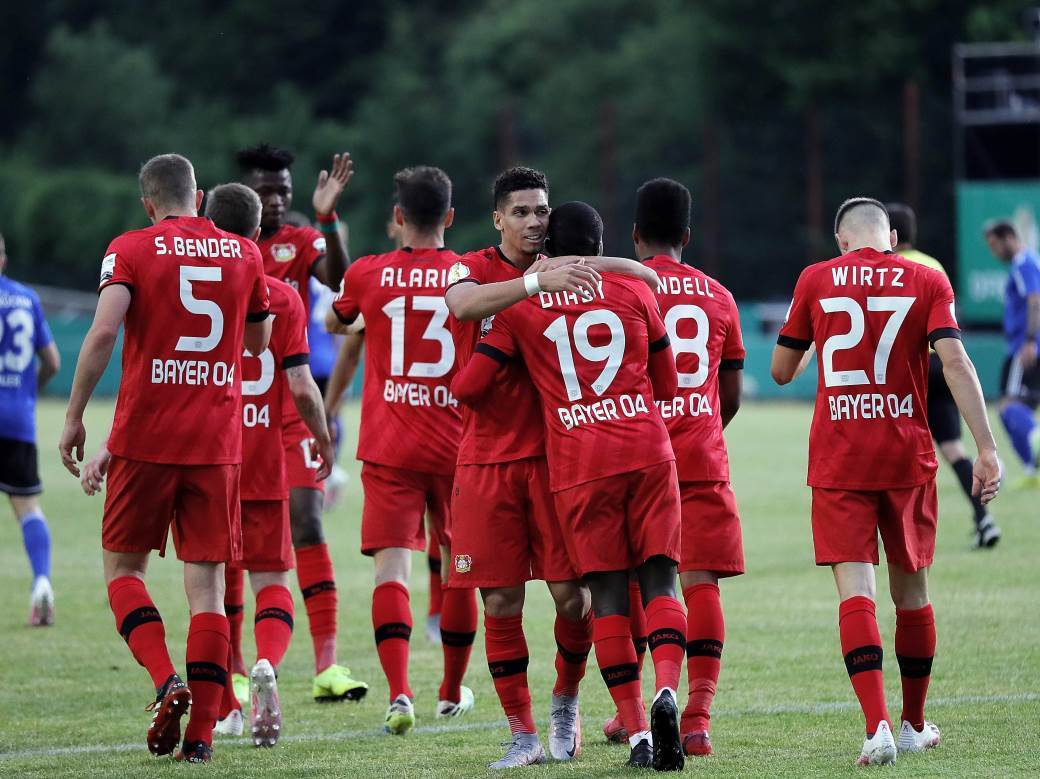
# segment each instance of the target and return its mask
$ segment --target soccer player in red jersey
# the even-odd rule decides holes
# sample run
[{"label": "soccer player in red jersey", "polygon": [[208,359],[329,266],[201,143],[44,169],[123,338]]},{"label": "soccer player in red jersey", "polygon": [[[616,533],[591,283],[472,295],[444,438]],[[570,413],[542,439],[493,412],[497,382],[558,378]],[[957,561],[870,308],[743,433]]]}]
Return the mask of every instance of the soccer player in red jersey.
[{"label": "soccer player in red jersey", "polygon": [[[486,651],[495,686],[512,731],[512,742],[506,755],[491,766],[500,769],[542,761],[545,754],[534,723],[527,680],[528,652],[522,624],[526,580],[545,579],[556,605],[557,676],[550,708],[549,753],[557,760],[570,760],[580,752],[581,738],[578,690],[592,641],[588,589],[578,583],[564,547],[548,483],[540,405],[525,367],[517,362],[500,376],[493,393],[475,408],[463,407],[463,429],[452,509],[453,549],[457,561],[450,572],[449,587],[479,587],[484,602]],[[454,316],[450,320],[459,366],[466,366],[481,335],[496,314],[529,294],[524,285],[524,273],[546,269],[537,277],[544,288],[557,291],[591,290],[600,275],[590,266],[572,264],[551,270],[555,262],[539,261],[549,219],[548,182],[541,172],[519,166],[500,173],[493,188],[494,224],[501,234],[501,245],[465,255],[453,269],[445,299]],[[626,260],[628,271],[643,271],[639,265]]]},{"label": "soccer player in red jersey", "polygon": [[[653,401],[675,396],[676,370],[666,329],[651,290],[640,280],[607,272],[591,294],[539,292],[533,278],[531,298],[498,314],[472,358],[452,384],[459,401],[474,405],[495,381],[499,368],[522,356],[542,402],[550,483],[570,562],[590,587],[594,614],[593,636],[601,672],[631,736],[630,765],[677,771],[684,765],[675,695],[684,654],[686,615],[675,595],[676,562],[679,558],[680,505],[674,458],[666,429]],[[596,254],[601,246],[602,223],[594,209],[583,203],[569,203],[551,212],[548,231],[555,253]],[[654,660],[657,688],[648,729],[630,628],[628,575],[635,568],[647,603],[650,651]]]},{"label": "soccer player in red jersey", "polygon": [[[280,734],[282,717],[275,674],[287,650],[293,627],[294,611],[288,572],[294,566],[282,437],[283,382],[315,442],[314,456],[323,462],[317,478],[326,478],[334,461],[332,443],[326,423],[322,398],[308,366],[307,315],[300,297],[289,284],[268,276],[272,330],[269,347],[256,358],[244,353],[242,369],[243,418],[243,457],[241,491],[243,554],[233,567],[248,571],[257,602],[254,626],[257,659],[249,674],[251,706],[251,737],[256,746],[273,747]],[[227,184],[212,189],[206,200],[205,214],[220,228],[250,239],[258,236],[261,205],[255,192],[241,184]],[[241,735],[242,713],[228,684],[224,698],[229,710],[222,710],[217,733]]]},{"label": "soccer player in red jersey", "polygon": [[[936,639],[934,616],[928,593],[928,572],[934,557],[937,506],[935,479],[937,464],[926,419],[930,342],[942,361],[944,376],[978,447],[973,491],[988,503],[999,489],[1000,467],[975,369],[961,344],[952,290],[946,276],[891,252],[898,239],[883,204],[870,198],[854,198],[844,202],[836,214],[834,231],[842,256],[807,267],[800,276],[773,355],[772,376],[782,385],[795,377],[805,352],[814,345],[818,356],[818,387],[809,443],[808,485],[812,488],[812,530],[817,564],[831,566],[839,596],[839,631],[846,668],[865,717],[867,736],[858,760],[859,764],[893,763],[898,751],[919,752],[939,744],[940,731],[923,717]],[[875,615],[875,565],[879,564],[877,533],[884,543],[892,598],[896,608],[895,650],[902,681],[903,703],[901,731],[894,736],[884,696],[881,640]]]},{"label": "soccer player in red jersey", "polygon": [[[239,472],[242,459],[240,367],[243,345],[256,355],[266,349],[271,331],[268,294],[261,256],[252,242],[220,230],[196,214],[201,198],[189,160],[169,153],[149,160],[140,171],[142,202],[154,226],[117,237],[107,249],[102,265],[98,308],[80,353],[59,448],[64,466],[77,477],[87,434],[81,416],[110,358],[121,323],[124,327],[121,386],[107,447],[111,453],[102,529],[103,562],[110,602],[119,629],[135,658],[149,671],[157,691],[147,745],[154,754],[172,753],[180,737],[180,719],[191,704],[191,713],[178,759],[205,763],[211,756],[211,737],[227,672],[229,625],[223,609],[224,564],[240,556]],[[143,583],[151,549],[163,551],[171,524],[177,555],[185,564],[185,588],[191,613],[186,652],[187,686],[176,673],[167,650],[162,620]]]},{"label": "soccer player in red jersey", "polygon": [[744,573],[741,527],[736,502],[729,481],[729,462],[723,430],[739,409],[745,351],[742,341],[739,314],[733,296],[719,282],[682,261],[682,251],[689,241],[691,196],[685,186],[671,179],[659,178],[647,182],[637,191],[635,224],[633,234],[636,256],[656,271],[661,280],[656,292],[676,360],[679,388],[674,398],[657,402],[675,450],[682,506],[681,557],[678,568],[688,615],[687,642],[689,697],[680,725],[686,755],[706,755],[712,752],[709,734],[710,708],[716,689],[724,640],[724,617],[720,598],[719,579]]},{"label": "soccer player in red jersey", "polygon": [[[424,515],[427,509],[445,560],[450,541],[448,515],[460,429],[458,405],[448,389],[455,370],[455,348],[446,325],[448,314],[442,295],[449,271],[459,256],[443,247],[445,229],[452,224],[451,183],[444,171],[430,166],[400,170],[394,177],[397,195],[395,218],[402,228],[404,247],[397,251],[358,259],[345,274],[342,289],[326,322],[330,331],[344,330],[360,316],[364,318],[366,339],[362,413],[357,456],[363,463],[361,474],[364,497],[361,537],[361,552],[374,556],[376,585],[372,603],[372,619],[378,654],[389,685],[390,703],[383,726],[388,733],[405,734],[414,724],[413,694],[408,681],[409,643],[412,625],[408,586],[411,570],[411,551],[425,549]],[[457,590],[444,594],[441,626],[445,669],[436,710],[437,717],[457,717],[473,708],[473,692],[461,684],[475,637],[477,614],[473,591]]]},{"label": "soccer player in red jersey", "polygon": [[[335,210],[339,198],[354,173],[349,154],[335,154],[330,172],[321,171],[312,201],[321,230],[288,224],[285,218],[292,204],[293,184],[290,168],[295,157],[287,150],[264,144],[240,151],[237,156],[243,182],[258,194],[263,205],[259,243],[267,274],[287,282],[298,291],[308,312],[310,308],[308,281],[312,275],[335,292],[347,266],[347,255]],[[315,477],[320,464],[309,455],[313,444],[310,433],[298,414],[287,392],[283,412],[285,459],[290,491],[290,517],[297,567],[297,576],[307,612],[315,660],[315,675],[312,692],[317,701],[360,700],[368,686],[352,678],[349,669],[337,663],[337,615],[338,601],[334,571],[322,528],[323,483]]]}]

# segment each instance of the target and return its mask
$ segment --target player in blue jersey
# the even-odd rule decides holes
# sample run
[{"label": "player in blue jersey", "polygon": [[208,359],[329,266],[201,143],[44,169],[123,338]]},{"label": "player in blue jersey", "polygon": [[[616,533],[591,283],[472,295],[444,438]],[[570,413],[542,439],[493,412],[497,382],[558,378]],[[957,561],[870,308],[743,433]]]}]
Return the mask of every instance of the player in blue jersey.
[{"label": "player in blue jersey", "polygon": [[1040,341],[1040,256],[1022,242],[1014,225],[1010,221],[1002,220],[987,225],[985,237],[991,251],[997,259],[1009,265],[1009,274],[1005,289],[1003,327],[1008,349],[1001,375],[1000,417],[1026,472],[1022,487],[1040,487],[1040,477],[1037,473],[1037,456],[1040,449],[1040,432],[1034,414],[1040,400],[1040,369],[1037,358]]},{"label": "player in blue jersey", "polygon": [[35,408],[37,394],[59,370],[60,358],[37,295],[33,290],[4,276],[7,259],[4,239],[0,234],[0,432],[0,491],[7,494],[22,529],[23,539],[33,575],[30,624],[36,626],[53,625],[54,595],[50,581],[51,539],[47,523],[39,503],[42,486],[38,471],[35,437]]}]

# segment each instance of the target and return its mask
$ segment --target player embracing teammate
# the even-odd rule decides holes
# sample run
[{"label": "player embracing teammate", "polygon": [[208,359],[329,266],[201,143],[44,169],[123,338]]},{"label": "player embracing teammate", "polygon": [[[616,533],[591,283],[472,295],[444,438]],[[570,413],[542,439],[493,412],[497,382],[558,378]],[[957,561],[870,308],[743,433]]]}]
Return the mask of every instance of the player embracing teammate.
[{"label": "player embracing teammate", "polygon": [[[676,564],[679,559],[680,504],[674,457],[666,429],[653,401],[674,398],[677,384],[676,370],[666,329],[652,291],[643,282],[609,272],[582,293],[541,291],[539,274],[528,274],[524,280],[528,298],[495,316],[488,333],[452,385],[461,401],[473,405],[496,383],[496,374],[521,357],[541,398],[551,489],[570,562],[591,590],[594,640],[600,671],[630,735],[630,766],[679,771],[683,765],[676,694],[685,647],[686,615],[675,593]],[[563,205],[549,215],[549,233],[554,254],[599,255],[603,224],[594,209],[580,202]],[[635,570],[644,596],[657,689],[648,724],[641,694],[640,677],[629,623],[629,570]]]},{"label": "player embracing teammate", "polygon": [[[845,200],[836,214],[834,232],[842,255],[807,267],[800,276],[773,355],[772,376],[781,385],[795,377],[806,351],[814,345],[818,355],[818,387],[809,443],[808,485],[812,488],[812,530],[817,564],[831,566],[839,596],[839,634],[847,671],[865,717],[867,735],[858,761],[861,765],[894,763],[898,752],[918,752],[938,745],[940,731],[923,717],[936,640],[935,619],[928,593],[928,572],[933,561],[937,521],[936,460],[925,412],[930,343],[939,357],[950,391],[976,442],[978,456],[973,469],[973,491],[985,504],[997,494],[1001,470],[975,370],[963,347],[955,315],[953,292],[945,275],[893,253],[898,239],[882,203],[868,197]],[[890,590],[896,609],[895,651],[902,682],[903,704],[899,734],[894,734],[886,704],[882,673],[883,651],[875,611],[879,532],[887,555]]]}]

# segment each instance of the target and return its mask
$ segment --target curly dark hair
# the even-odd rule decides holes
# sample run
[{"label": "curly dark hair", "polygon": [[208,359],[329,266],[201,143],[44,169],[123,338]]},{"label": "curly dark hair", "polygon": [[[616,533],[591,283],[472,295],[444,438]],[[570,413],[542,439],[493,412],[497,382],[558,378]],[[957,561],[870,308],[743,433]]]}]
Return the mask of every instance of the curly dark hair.
[{"label": "curly dark hair", "polygon": [[290,168],[295,159],[294,155],[286,149],[274,146],[265,142],[252,147],[240,150],[236,154],[236,159],[242,171],[246,172],[256,170],[272,171],[276,172]]}]

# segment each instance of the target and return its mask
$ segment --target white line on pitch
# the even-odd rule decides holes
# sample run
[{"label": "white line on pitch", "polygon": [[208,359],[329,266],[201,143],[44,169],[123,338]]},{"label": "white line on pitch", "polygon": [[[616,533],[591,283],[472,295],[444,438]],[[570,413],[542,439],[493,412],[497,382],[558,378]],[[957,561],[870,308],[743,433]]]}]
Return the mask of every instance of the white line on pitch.
[{"label": "white line on pitch", "polygon": [[[712,715],[719,718],[734,718],[780,714],[815,714],[858,709],[858,703],[849,701],[813,704],[785,704],[773,706],[732,709],[718,707]],[[116,752],[145,751],[145,743],[141,742],[109,745],[86,745],[62,747],[49,747],[0,753],[0,760],[7,760]],[[1040,693],[1021,693],[1015,694],[984,696],[959,696],[931,699],[927,702],[929,706],[942,706],[1012,702],[1040,701]],[[279,743],[317,742],[366,738],[387,738],[381,729],[360,729],[341,732],[288,735],[281,738]],[[445,725],[417,726],[412,731],[416,735],[488,730],[508,727],[503,719],[489,722],[474,722]],[[218,749],[252,747],[247,735],[239,739],[217,739]]]}]

